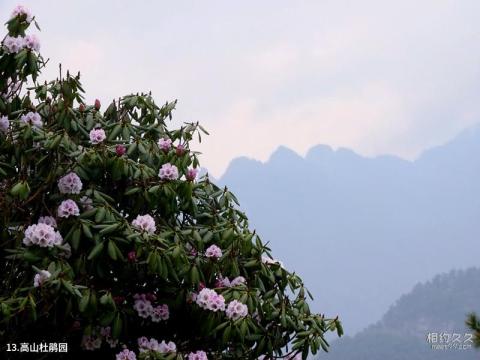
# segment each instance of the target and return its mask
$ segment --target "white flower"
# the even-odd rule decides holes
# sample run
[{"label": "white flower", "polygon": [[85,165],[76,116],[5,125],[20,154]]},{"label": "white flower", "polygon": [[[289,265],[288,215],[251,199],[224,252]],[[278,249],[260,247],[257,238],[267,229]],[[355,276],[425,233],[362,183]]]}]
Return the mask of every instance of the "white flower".
[{"label": "white flower", "polygon": [[248,315],[248,307],[240,302],[236,300],[232,300],[228,305],[226,312],[227,317],[233,320],[236,320],[244,317]]},{"label": "white flower", "polygon": [[161,150],[166,151],[170,150],[170,149],[172,146],[172,140],[168,138],[163,138],[158,141],[158,145]]},{"label": "white flower", "polygon": [[40,273],[36,274],[34,278],[34,287],[38,287],[42,285],[47,279],[51,277],[51,273],[49,271],[45,270],[41,270]]},{"label": "white flower", "polygon": [[23,37],[19,36],[15,37],[10,36],[6,36],[3,42],[3,46],[8,54],[15,54],[22,50],[24,46],[24,41]]},{"label": "white flower", "polygon": [[0,132],[5,133],[3,134],[7,133],[9,126],[9,120],[7,116],[1,116],[0,119]]},{"label": "white flower", "polygon": [[73,172],[71,172],[59,179],[58,184],[59,189],[61,194],[79,194],[82,189],[83,184],[81,180],[77,174]]},{"label": "white flower", "polygon": [[37,223],[39,224],[30,225],[25,231],[24,236],[23,243],[27,246],[37,245],[41,247],[52,247],[56,245],[60,245],[62,243],[63,239],[60,233],[51,226],[44,223]]},{"label": "white flower", "polygon": [[26,35],[23,39],[23,46],[31,50],[38,51],[36,52],[40,51],[40,44],[39,40],[36,36],[32,34],[33,35]]},{"label": "white flower", "polygon": [[25,16],[25,19],[27,23],[30,23],[33,19],[33,17],[29,9],[22,5],[17,5],[14,9],[11,14],[11,19],[12,19],[18,16]]},{"label": "white flower", "polygon": [[179,173],[178,175],[178,170],[176,166],[169,163],[167,163],[162,165],[161,169],[159,171],[159,177],[163,180],[173,180],[178,179]]},{"label": "white flower", "polygon": [[132,221],[132,226],[139,230],[149,232],[147,233],[153,234],[156,230],[156,228],[154,218],[147,214],[145,215],[138,215],[137,218]]},{"label": "white flower", "polygon": [[46,224],[54,228],[57,228],[57,224],[55,218],[54,218],[51,216],[43,216],[39,218],[38,221],[39,224]]},{"label": "white flower", "polygon": [[221,257],[222,256],[222,252],[220,248],[216,245],[210,245],[212,246],[208,247],[205,253],[205,256],[210,258],[214,258],[216,259]]},{"label": "white flower", "polygon": [[100,128],[94,128],[96,129],[92,129],[89,134],[91,144],[98,144],[102,142],[106,139],[106,135],[104,130]]},{"label": "white flower", "polygon": [[77,205],[73,200],[69,199],[68,200],[64,200],[60,205],[57,211],[57,213],[58,217],[62,217],[67,218],[71,216],[79,216],[80,214],[79,209]]},{"label": "white flower", "polygon": [[244,277],[240,276],[239,276],[235,278],[230,282],[230,286],[236,286],[241,285],[246,283],[246,279]]},{"label": "white flower", "polygon": [[36,112],[30,112],[25,115],[22,115],[21,117],[21,121],[26,124],[30,124],[30,125],[35,127],[40,128],[43,126],[43,122],[42,122],[40,114]]}]

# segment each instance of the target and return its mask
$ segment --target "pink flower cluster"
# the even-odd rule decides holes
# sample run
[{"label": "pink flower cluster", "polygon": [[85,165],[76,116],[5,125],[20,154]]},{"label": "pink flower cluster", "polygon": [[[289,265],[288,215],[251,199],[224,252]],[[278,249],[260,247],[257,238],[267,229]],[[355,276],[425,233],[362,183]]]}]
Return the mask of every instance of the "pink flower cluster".
[{"label": "pink flower cluster", "polygon": [[210,245],[205,252],[205,256],[209,258],[219,259],[222,255],[222,250],[216,245]]},{"label": "pink flower cluster", "polygon": [[35,275],[34,280],[34,287],[38,287],[42,285],[47,279],[51,277],[51,273],[49,271],[45,270],[41,270],[38,274]]},{"label": "pink flower cluster", "polygon": [[1,116],[0,119],[0,132],[5,133],[3,134],[7,133],[9,126],[9,120],[7,116]]},{"label": "pink flower cluster", "polygon": [[124,350],[117,354],[116,356],[116,360],[135,360],[137,359],[135,354],[134,352],[127,349],[124,349]]},{"label": "pink flower cluster", "polygon": [[151,314],[151,318],[152,322],[159,322],[162,320],[168,320],[169,316],[169,309],[167,305],[166,304],[162,304],[152,308]]},{"label": "pink flower cluster", "polygon": [[141,352],[152,351],[162,353],[175,353],[176,351],[176,344],[171,341],[167,343],[163,340],[163,341],[159,343],[157,339],[151,338],[149,341],[146,337],[142,337],[138,339],[139,352],[140,351]]},{"label": "pink flower cluster", "polygon": [[244,304],[236,300],[234,300],[229,303],[225,312],[227,317],[230,319],[235,320],[242,318],[243,318],[248,315],[248,307]]},{"label": "pink flower cluster", "polygon": [[19,52],[24,49],[34,50],[38,52],[40,49],[40,43],[38,39],[35,35],[26,35],[25,37],[19,36],[15,37],[11,36],[6,36],[3,42],[3,46],[7,53],[11,54],[15,54]]},{"label": "pink flower cluster", "polygon": [[71,172],[59,179],[58,184],[59,189],[61,194],[79,194],[82,189],[83,184],[80,178],[76,173],[72,172]]},{"label": "pink flower cluster", "polygon": [[89,134],[90,142],[90,143],[94,144],[98,144],[102,142],[106,139],[106,135],[104,130],[100,128],[94,128],[96,129],[92,129]]},{"label": "pink flower cluster", "polygon": [[208,358],[205,352],[203,351],[197,351],[194,353],[192,352],[188,354],[188,360],[208,360]]},{"label": "pink flower cluster", "polygon": [[21,116],[21,121],[26,124],[29,124],[34,127],[38,128],[42,128],[43,124],[40,114],[36,112],[30,112],[26,114]]},{"label": "pink flower cluster", "polygon": [[27,246],[37,245],[41,247],[52,247],[56,245],[61,245],[63,239],[60,233],[51,226],[43,223],[37,223],[39,224],[30,225],[25,231],[24,236],[23,243]]},{"label": "pink flower cluster", "polygon": [[59,207],[58,206],[57,213],[58,217],[69,218],[67,217],[74,216],[79,216],[80,214],[78,206],[73,200],[69,199],[63,201],[62,202]]},{"label": "pink flower cluster", "polygon": [[147,214],[145,215],[138,215],[132,222],[132,226],[141,231],[144,231],[148,233],[153,234],[156,230],[155,222],[152,216],[151,216]]},{"label": "pink flower cluster", "polygon": [[33,19],[33,17],[29,9],[22,5],[17,5],[14,9],[11,14],[11,19],[12,19],[18,16],[25,16],[25,19],[27,23],[30,23]]},{"label": "pink flower cluster", "polygon": [[246,283],[246,279],[244,277],[240,276],[237,277],[232,280],[229,280],[227,276],[224,278],[220,276],[217,280],[215,285],[219,288],[226,287],[233,287],[245,284]]},{"label": "pink flower cluster", "polygon": [[179,173],[178,175],[178,170],[176,166],[169,163],[167,163],[162,165],[161,170],[160,168],[158,176],[159,174],[160,179],[165,180],[174,180],[178,179]]},{"label": "pink flower cluster", "polygon": [[156,296],[152,294],[134,294],[134,308],[137,312],[138,316],[144,318],[148,318],[150,317],[153,322],[158,322],[162,320],[164,321],[169,319],[169,309],[167,304],[161,304],[153,307],[152,302],[156,300]]},{"label": "pink flower cluster", "polygon": [[172,145],[172,140],[168,138],[163,138],[158,141],[158,145],[161,150],[167,152],[171,149]]},{"label": "pink flower cluster", "polygon": [[38,222],[39,223],[48,225],[54,228],[57,228],[57,224],[55,218],[54,218],[51,216],[41,216],[43,217],[39,217]]},{"label": "pink flower cluster", "polygon": [[109,345],[112,349],[118,345],[118,340],[113,338],[111,335],[111,329],[108,325],[107,327],[97,327],[94,332],[90,335],[84,335],[82,339],[81,346],[86,350],[92,351],[101,348],[103,338]]},{"label": "pink flower cluster", "polygon": [[224,312],[225,308],[225,300],[223,296],[217,293],[213,290],[208,288],[203,288],[195,297],[195,301],[202,309],[210,310],[215,312],[219,310]]}]

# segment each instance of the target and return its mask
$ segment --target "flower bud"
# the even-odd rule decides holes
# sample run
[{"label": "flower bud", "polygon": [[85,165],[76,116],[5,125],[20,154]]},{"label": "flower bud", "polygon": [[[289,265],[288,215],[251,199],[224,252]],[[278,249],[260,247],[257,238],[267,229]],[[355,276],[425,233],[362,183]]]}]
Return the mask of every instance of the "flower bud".
[{"label": "flower bud", "polygon": [[85,110],[85,106],[82,102],[79,106],[79,110],[80,112],[84,112]]},{"label": "flower bud", "polygon": [[115,150],[116,150],[117,157],[118,156],[123,156],[126,152],[126,147],[124,145],[120,144],[118,145],[117,145]]},{"label": "flower bud", "polygon": [[136,261],[136,252],[133,250],[129,252],[127,256],[128,257],[128,261],[133,263],[134,262]]},{"label": "flower bud", "polygon": [[176,148],[176,155],[180,157],[181,156],[185,153],[185,149],[183,145],[181,144],[179,144]]},{"label": "flower bud", "polygon": [[94,106],[97,111],[100,110],[101,106],[100,100],[96,99],[94,105]]}]

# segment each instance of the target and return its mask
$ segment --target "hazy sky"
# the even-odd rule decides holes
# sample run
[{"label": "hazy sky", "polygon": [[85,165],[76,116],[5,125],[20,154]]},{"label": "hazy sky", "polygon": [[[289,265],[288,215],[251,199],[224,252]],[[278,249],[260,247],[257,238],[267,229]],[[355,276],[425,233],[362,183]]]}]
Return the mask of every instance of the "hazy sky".
[{"label": "hazy sky", "polygon": [[[413,159],[423,149],[447,141],[462,129],[478,121],[480,113],[480,26],[480,0],[326,1],[274,0],[252,1],[93,1],[23,1],[36,15],[41,27],[42,54],[50,59],[48,76],[56,76],[59,61],[73,71],[81,70],[89,102],[97,97],[105,101],[132,92],[152,90],[158,102],[179,99],[175,118],[179,121],[199,121],[212,133],[199,148],[204,154],[202,165],[207,166],[215,176],[219,177],[232,157],[243,155],[265,160],[278,145],[283,144],[303,154],[312,146],[320,143],[351,148],[365,155],[389,153]],[[0,0],[0,14],[6,21],[17,1]]]}]

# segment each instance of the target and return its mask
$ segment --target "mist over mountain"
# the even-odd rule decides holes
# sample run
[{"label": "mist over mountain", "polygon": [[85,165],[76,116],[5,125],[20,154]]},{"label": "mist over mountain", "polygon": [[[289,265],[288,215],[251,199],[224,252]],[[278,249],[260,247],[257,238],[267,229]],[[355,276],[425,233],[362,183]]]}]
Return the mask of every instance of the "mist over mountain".
[{"label": "mist over mountain", "polygon": [[426,151],[415,161],[407,161],[393,156],[363,157],[350,150],[341,148],[336,150],[324,145],[314,146],[304,158],[284,147],[279,147],[265,163],[246,158],[238,158],[232,161],[219,183],[226,184],[237,195],[253,226],[265,241],[269,242],[275,256],[284,261],[289,268],[300,274],[315,297],[313,309],[329,315],[340,315],[347,334],[352,334],[379,320],[393,302],[417,283],[452,269],[478,265],[478,255],[480,248],[480,126],[475,126],[461,133],[449,143]]},{"label": "mist over mountain", "polygon": [[[452,271],[447,274],[442,274],[425,283],[419,283],[407,294],[400,297],[379,321],[352,337],[347,336],[332,343],[331,352],[327,355],[323,354],[317,359],[340,360],[471,360],[478,359],[478,353],[474,348],[467,334],[472,332],[465,326],[465,314],[474,310],[479,312],[480,284],[480,268],[471,268],[463,271]],[[447,345],[447,349],[441,349],[442,345]]]}]

